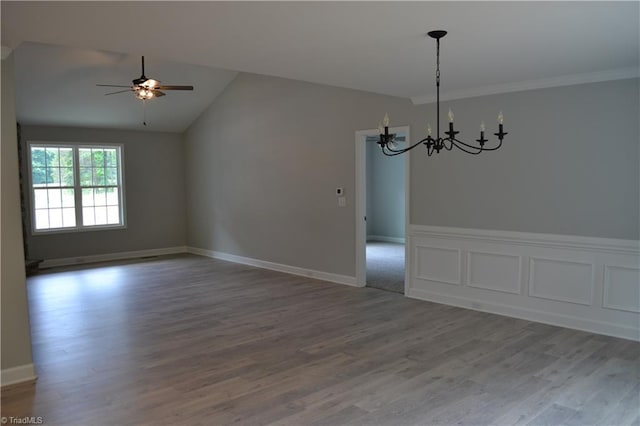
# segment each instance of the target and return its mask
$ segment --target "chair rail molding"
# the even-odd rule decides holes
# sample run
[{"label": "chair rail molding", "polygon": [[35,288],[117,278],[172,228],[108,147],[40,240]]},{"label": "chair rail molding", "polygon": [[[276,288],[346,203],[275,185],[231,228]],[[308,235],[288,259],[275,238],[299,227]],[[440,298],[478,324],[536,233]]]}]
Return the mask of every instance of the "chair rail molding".
[{"label": "chair rail molding", "polygon": [[409,297],[505,315],[523,319],[640,341],[640,241],[574,236],[417,225],[408,225],[409,276],[407,293]]}]

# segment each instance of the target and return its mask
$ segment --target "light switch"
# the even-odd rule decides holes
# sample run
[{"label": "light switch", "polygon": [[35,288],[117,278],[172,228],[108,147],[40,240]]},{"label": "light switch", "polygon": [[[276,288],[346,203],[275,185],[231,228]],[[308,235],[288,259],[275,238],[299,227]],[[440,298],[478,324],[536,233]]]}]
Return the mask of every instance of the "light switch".
[{"label": "light switch", "polygon": [[341,207],[346,207],[346,197],[339,197],[338,200],[338,206]]}]

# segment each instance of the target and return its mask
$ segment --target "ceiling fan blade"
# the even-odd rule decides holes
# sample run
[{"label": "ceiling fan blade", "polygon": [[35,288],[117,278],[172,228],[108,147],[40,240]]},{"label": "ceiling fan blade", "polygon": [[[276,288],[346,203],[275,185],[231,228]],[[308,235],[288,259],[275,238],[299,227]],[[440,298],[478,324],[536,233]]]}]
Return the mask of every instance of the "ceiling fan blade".
[{"label": "ceiling fan blade", "polygon": [[194,90],[194,86],[189,86],[169,85],[161,85],[156,87],[156,89],[165,90]]},{"label": "ceiling fan blade", "polygon": [[127,92],[133,91],[130,89],[126,89],[128,90],[124,90],[108,93],[106,93],[105,96],[110,95],[122,93]]},{"label": "ceiling fan blade", "polygon": [[155,97],[158,97],[165,96],[165,93],[164,93],[157,89],[153,89],[151,90]]},{"label": "ceiling fan blade", "polygon": [[130,88],[131,86],[122,85],[118,85],[102,84],[96,84],[96,86],[105,87],[115,87]]}]

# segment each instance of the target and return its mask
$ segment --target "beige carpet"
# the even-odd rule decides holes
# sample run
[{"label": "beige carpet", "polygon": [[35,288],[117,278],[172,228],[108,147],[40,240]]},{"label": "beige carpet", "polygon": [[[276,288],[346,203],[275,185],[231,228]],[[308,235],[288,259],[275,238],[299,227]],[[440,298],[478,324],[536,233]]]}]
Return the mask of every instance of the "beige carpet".
[{"label": "beige carpet", "polygon": [[398,293],[404,294],[405,254],[405,246],[401,244],[371,241],[367,243],[366,255],[367,259],[367,287],[375,288]]}]

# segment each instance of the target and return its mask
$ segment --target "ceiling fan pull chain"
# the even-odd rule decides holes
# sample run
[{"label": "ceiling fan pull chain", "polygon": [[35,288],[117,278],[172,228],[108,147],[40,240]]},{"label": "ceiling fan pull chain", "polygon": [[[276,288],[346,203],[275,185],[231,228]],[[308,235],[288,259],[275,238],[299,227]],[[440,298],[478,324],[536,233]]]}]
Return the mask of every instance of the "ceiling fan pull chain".
[{"label": "ceiling fan pull chain", "polygon": [[143,107],[143,125],[146,126],[147,126],[146,119],[146,100],[144,100],[142,101]]}]

